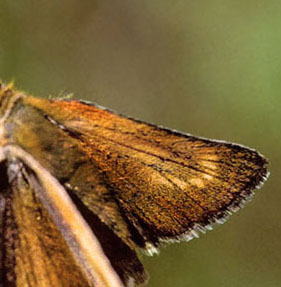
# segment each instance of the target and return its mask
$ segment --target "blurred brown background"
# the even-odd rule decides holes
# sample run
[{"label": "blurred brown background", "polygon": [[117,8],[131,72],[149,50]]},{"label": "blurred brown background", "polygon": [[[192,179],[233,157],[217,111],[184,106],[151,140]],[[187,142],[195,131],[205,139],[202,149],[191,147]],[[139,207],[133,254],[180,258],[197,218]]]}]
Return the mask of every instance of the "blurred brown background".
[{"label": "blurred brown background", "polygon": [[265,0],[194,1],[142,0],[82,0],[40,0],[7,1],[0,0],[0,76],[4,81],[15,80],[17,87],[39,96],[57,95],[61,93],[73,92],[75,97],[90,100],[137,118],[201,136],[237,142],[257,149],[270,159],[270,178],[254,200],[225,224],[216,228],[199,239],[186,243],[171,245],[163,249],[159,257],[144,258],[144,262],[151,276],[150,287],[204,287],[208,286],[225,287],[274,287],[281,286],[281,191],[281,134],[280,130],[281,120],[281,1]]}]

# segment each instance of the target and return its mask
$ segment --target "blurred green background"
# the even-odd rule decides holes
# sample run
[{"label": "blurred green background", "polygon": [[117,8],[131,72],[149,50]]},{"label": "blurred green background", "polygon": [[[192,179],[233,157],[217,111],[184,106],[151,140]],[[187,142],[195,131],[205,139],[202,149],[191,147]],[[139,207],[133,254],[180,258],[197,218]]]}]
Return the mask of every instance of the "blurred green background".
[{"label": "blurred green background", "polygon": [[75,97],[90,100],[137,118],[201,136],[237,142],[255,148],[269,158],[271,175],[268,181],[252,202],[227,222],[198,239],[188,243],[174,244],[162,249],[161,255],[143,259],[151,277],[149,287],[204,287],[208,286],[225,287],[274,287],[281,286],[281,143],[281,1],[265,0],[194,1],[140,0],[76,0],[6,1],[0,0],[0,76],[4,81],[15,80],[17,87],[38,96],[45,96],[73,92]]}]

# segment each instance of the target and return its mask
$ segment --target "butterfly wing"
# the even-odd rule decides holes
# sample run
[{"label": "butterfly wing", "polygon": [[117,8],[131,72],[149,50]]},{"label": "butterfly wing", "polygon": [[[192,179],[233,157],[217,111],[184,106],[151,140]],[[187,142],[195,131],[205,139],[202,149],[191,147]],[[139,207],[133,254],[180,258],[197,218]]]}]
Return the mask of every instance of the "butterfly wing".
[{"label": "butterfly wing", "polygon": [[[260,154],[255,151],[240,145],[199,138],[117,115],[110,111],[88,104],[75,101],[51,101],[46,110],[38,100],[32,100],[32,104],[44,109],[57,125],[61,127],[70,137],[76,137],[83,143],[81,147],[91,160],[97,171],[102,177],[103,184],[113,191],[112,195],[117,201],[122,213],[128,220],[130,224],[143,240],[142,244],[157,246],[159,241],[183,239],[189,239],[197,235],[198,230],[203,231],[215,222],[222,222],[228,214],[236,210],[252,195],[252,191],[262,183],[267,176],[266,161]],[[63,111],[60,117],[59,110]],[[83,197],[78,191],[77,195]]]},{"label": "butterfly wing", "polygon": [[1,191],[0,195],[1,217],[1,275],[0,286],[27,287],[57,287],[78,286],[82,287],[91,286],[85,277],[73,256],[62,235],[54,223],[49,213],[43,205],[37,193],[37,187],[32,182],[32,178],[24,168],[21,162],[17,161],[10,165],[10,168],[17,169],[17,173],[12,175],[14,179],[10,182],[7,176],[5,163],[1,163]]}]

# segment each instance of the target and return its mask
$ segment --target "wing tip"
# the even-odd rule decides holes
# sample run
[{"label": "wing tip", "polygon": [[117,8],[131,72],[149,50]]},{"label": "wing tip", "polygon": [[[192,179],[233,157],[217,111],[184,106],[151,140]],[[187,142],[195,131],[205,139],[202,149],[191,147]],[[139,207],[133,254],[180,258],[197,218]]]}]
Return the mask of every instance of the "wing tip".
[{"label": "wing tip", "polygon": [[[256,151],[252,149],[248,149],[255,157],[256,163],[259,167],[256,173],[252,176],[250,180],[241,191],[238,196],[234,197],[233,200],[218,213],[209,216],[204,223],[196,223],[185,232],[179,235],[172,237],[165,237],[159,238],[159,242],[155,244],[151,243],[147,244],[145,248],[145,254],[150,255],[159,254],[159,248],[167,244],[174,243],[178,243],[184,241],[189,241],[195,238],[200,237],[200,234],[205,234],[207,231],[212,230],[215,225],[225,223],[233,213],[235,213],[245,206],[245,204],[251,200],[255,194],[255,190],[260,189],[268,178],[271,173],[266,169],[269,162],[265,157]],[[243,146],[239,146],[239,148],[243,147],[245,149]]]}]

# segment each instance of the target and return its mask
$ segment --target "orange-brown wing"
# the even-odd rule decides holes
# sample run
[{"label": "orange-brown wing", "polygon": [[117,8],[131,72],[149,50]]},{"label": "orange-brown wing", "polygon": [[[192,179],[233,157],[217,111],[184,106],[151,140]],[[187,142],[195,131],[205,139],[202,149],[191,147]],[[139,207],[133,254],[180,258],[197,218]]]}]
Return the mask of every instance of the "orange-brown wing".
[{"label": "orange-brown wing", "polygon": [[7,177],[5,163],[3,162],[0,167],[1,185],[0,197],[1,247],[1,258],[0,263],[1,269],[0,286],[7,287],[39,287],[85,287],[90,286],[80,268],[76,263],[73,256],[62,235],[54,224],[49,214],[39,199],[35,189],[30,182],[30,178],[25,177],[29,175],[20,171],[15,175],[13,180],[10,184]]},{"label": "orange-brown wing", "polygon": [[[126,218],[147,244],[147,246],[156,245],[162,240],[189,239],[197,235],[195,231],[207,229],[211,223],[224,221],[225,216],[236,210],[248,199],[252,192],[266,177],[266,160],[255,151],[239,145],[198,138],[117,115],[109,111],[92,105],[74,101],[64,101],[52,100],[45,106],[44,101],[32,98],[26,98],[26,104],[30,103],[46,113],[53,124],[60,128],[71,137],[79,139],[82,148],[91,160],[105,186],[113,192],[112,194]],[[77,196],[81,196],[78,191]]]}]

